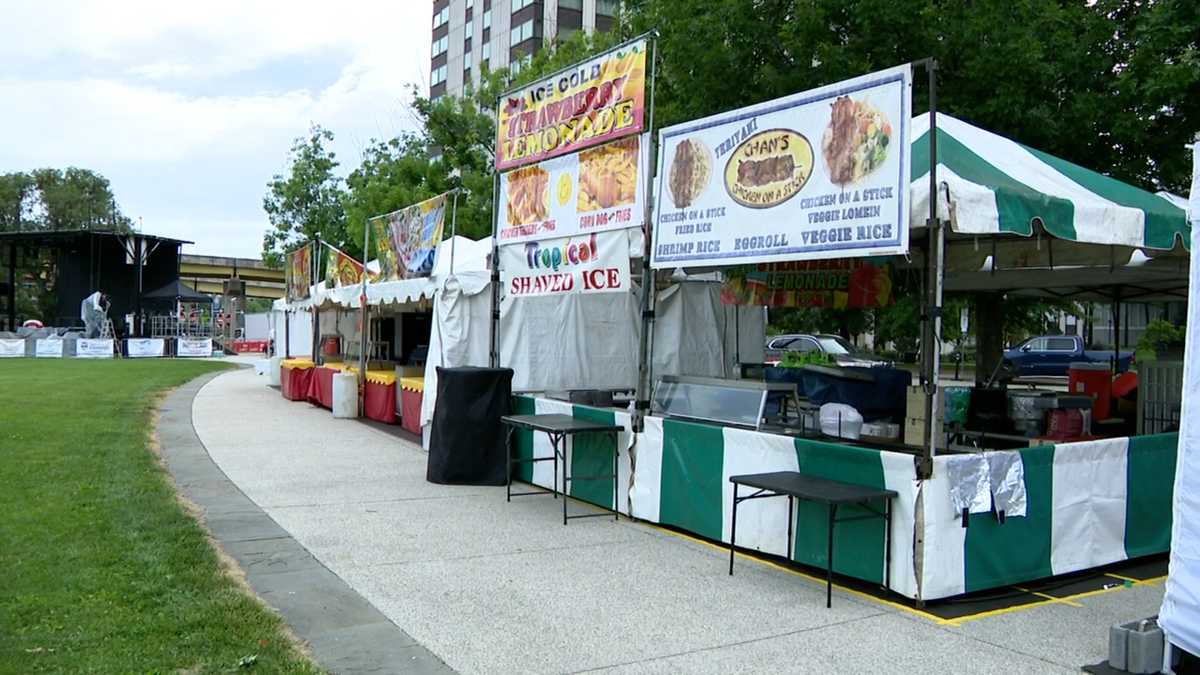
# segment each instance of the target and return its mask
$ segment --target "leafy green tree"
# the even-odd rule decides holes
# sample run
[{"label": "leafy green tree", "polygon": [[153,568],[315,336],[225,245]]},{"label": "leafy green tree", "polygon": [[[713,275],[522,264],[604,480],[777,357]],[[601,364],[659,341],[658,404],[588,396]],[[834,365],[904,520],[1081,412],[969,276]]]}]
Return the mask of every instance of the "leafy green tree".
[{"label": "leafy green tree", "polygon": [[71,167],[64,170],[49,168],[38,169],[28,173],[20,172],[0,175],[0,231],[43,230],[93,230],[123,232],[131,230],[131,222],[117,207],[110,183],[105,177],[91,170]]},{"label": "leafy green tree", "polygon": [[[1099,0],[1089,3],[1054,0],[914,0],[900,4],[891,0],[627,0],[621,26],[626,36],[654,28],[660,32],[656,121],[671,124],[775,98],[901,63],[937,57],[939,109],[1042,150],[1150,189],[1184,190],[1190,173],[1189,157],[1183,146],[1200,123],[1200,8],[1193,0]],[[914,108],[927,109],[927,90],[918,69]]]},{"label": "leafy green tree", "polygon": [[345,247],[349,244],[346,226],[343,180],[335,171],[339,165],[333,152],[326,148],[326,144],[333,141],[334,134],[318,125],[310,127],[308,138],[297,138],[292,146],[286,175],[276,174],[268,184],[268,190],[263,199],[263,206],[272,227],[263,234],[263,261],[276,266],[282,264],[282,255],[317,237],[339,247]]}]

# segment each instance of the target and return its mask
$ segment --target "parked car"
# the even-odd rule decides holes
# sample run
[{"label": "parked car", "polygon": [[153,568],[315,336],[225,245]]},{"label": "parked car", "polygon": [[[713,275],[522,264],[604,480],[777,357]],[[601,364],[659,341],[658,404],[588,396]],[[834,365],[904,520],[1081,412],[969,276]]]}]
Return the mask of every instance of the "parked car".
[{"label": "parked car", "polygon": [[842,366],[864,367],[893,366],[892,362],[862,351],[840,336],[823,334],[786,334],[768,338],[765,348],[764,359],[767,364],[776,365],[782,360],[785,353],[790,352],[808,353],[816,351],[827,355],[836,364]]},{"label": "parked car", "polygon": [[[1039,336],[1030,338],[1017,346],[1005,351],[1004,358],[1006,364],[1016,376],[1066,376],[1071,363],[1082,362],[1112,364],[1113,351],[1100,351],[1086,350],[1081,336],[1062,336]],[[1118,371],[1127,370],[1133,361],[1133,352],[1123,350],[1119,354]]]}]

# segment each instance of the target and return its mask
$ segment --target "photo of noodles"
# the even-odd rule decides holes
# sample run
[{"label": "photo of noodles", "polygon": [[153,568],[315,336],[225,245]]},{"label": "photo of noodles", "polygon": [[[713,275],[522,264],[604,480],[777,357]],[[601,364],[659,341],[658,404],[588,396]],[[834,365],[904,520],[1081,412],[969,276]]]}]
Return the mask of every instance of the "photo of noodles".
[{"label": "photo of noodles", "polygon": [[579,158],[580,188],[578,192],[577,212],[587,212],[635,203],[638,176],[639,138],[635,136],[581,152]]},{"label": "photo of noodles", "polygon": [[708,149],[701,141],[692,138],[682,140],[676,147],[668,178],[668,186],[674,205],[678,208],[684,208],[692,204],[707,187],[712,173],[712,158]]},{"label": "photo of noodles", "polygon": [[884,163],[892,138],[892,126],[881,112],[865,101],[855,101],[845,95],[836,99],[832,106],[831,119],[822,139],[822,151],[831,182],[842,187],[856,182],[869,174]]},{"label": "photo of noodles", "polygon": [[546,220],[549,216],[549,191],[550,173],[536,166],[513,170],[507,177],[507,217],[509,226],[529,224]]}]

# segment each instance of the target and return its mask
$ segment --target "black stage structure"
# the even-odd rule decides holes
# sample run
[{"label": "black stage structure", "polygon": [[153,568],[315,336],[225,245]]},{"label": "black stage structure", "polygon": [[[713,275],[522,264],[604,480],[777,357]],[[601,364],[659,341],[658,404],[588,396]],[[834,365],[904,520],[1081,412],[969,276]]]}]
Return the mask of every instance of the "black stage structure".
[{"label": "black stage structure", "polygon": [[[0,322],[12,331],[26,319],[38,319],[48,326],[72,327],[81,325],[80,308],[82,301],[93,292],[100,291],[108,295],[111,303],[109,315],[117,332],[123,336],[141,337],[145,334],[143,300],[146,289],[158,289],[178,283],[182,245],[193,242],[136,233],[120,233],[96,231],[29,231],[25,232],[0,232],[0,269],[4,270],[0,280]],[[16,304],[16,292],[19,285],[39,282],[28,275],[37,271],[29,266],[46,258],[53,262],[53,284],[56,300],[53,316],[19,316]],[[125,315],[135,316],[132,334],[126,335]]]}]

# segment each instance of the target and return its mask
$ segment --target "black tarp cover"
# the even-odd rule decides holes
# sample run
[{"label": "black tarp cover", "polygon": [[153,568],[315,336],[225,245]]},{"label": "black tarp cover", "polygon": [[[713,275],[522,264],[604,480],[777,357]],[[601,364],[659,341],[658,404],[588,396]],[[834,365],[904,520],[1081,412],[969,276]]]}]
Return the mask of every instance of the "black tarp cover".
[{"label": "black tarp cover", "polygon": [[505,485],[507,466],[505,436],[506,430],[500,419],[510,411],[513,370],[469,367],[449,368],[437,367],[437,398],[433,415],[427,473],[427,480],[434,483],[468,485]]},{"label": "black tarp cover", "polygon": [[188,303],[199,303],[212,304],[212,297],[198,292],[176,280],[142,295],[143,301],[177,301]]}]

